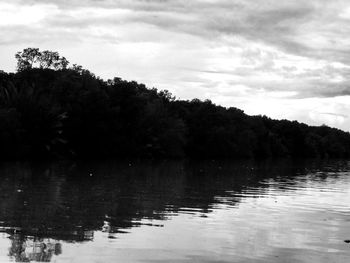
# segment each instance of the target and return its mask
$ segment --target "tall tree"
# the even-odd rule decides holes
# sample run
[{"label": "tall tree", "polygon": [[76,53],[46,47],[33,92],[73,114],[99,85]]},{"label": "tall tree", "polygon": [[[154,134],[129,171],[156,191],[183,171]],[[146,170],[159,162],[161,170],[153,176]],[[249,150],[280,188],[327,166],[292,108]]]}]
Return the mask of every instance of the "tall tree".
[{"label": "tall tree", "polygon": [[21,52],[17,52],[15,56],[15,57],[17,60],[17,67],[18,71],[21,71],[27,69],[31,69],[36,62],[39,62],[41,55],[39,48],[26,48]]},{"label": "tall tree", "polygon": [[33,68],[37,64],[38,67],[42,69],[52,69],[59,70],[66,69],[69,63],[69,61],[64,57],[60,57],[59,53],[57,52],[47,50],[40,52],[38,48],[26,48],[21,52],[17,52],[15,56],[17,60],[17,70],[20,71]]},{"label": "tall tree", "polygon": [[58,52],[53,52],[48,50],[44,50],[46,51],[41,52],[41,56],[39,58],[40,68],[51,68],[54,64],[58,63],[59,59],[59,55]]}]

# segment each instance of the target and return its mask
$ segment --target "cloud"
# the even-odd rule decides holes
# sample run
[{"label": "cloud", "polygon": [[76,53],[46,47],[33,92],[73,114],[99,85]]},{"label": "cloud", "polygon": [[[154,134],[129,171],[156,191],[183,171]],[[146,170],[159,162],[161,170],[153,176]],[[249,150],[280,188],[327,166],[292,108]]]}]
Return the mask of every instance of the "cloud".
[{"label": "cloud", "polygon": [[[228,36],[238,36],[251,41],[259,41],[267,45],[271,45],[282,51],[296,55],[309,56],[319,59],[325,56],[342,61],[349,58],[348,51],[343,44],[343,34],[350,30],[347,19],[342,18],[341,13],[346,1],[338,1],[329,3],[321,0],[277,2],[269,0],[262,3],[251,0],[241,1],[242,0],[230,1],[225,0],[213,1],[195,0],[190,2],[181,0],[173,0],[169,1],[163,0],[121,0],[117,1],[99,0],[77,1],[29,0],[16,2],[28,6],[54,6],[62,12],[45,11],[49,15],[42,23],[51,27],[76,27],[83,28],[101,26],[114,26],[122,24],[137,23],[151,25],[164,30],[170,30],[177,33],[185,33],[209,39],[223,40]],[[339,48],[335,47],[338,43],[342,44]]]},{"label": "cloud", "polygon": [[324,115],[328,115],[332,116],[339,117],[346,119],[350,117],[348,116],[350,115],[342,114],[327,112],[321,112],[320,114]]}]

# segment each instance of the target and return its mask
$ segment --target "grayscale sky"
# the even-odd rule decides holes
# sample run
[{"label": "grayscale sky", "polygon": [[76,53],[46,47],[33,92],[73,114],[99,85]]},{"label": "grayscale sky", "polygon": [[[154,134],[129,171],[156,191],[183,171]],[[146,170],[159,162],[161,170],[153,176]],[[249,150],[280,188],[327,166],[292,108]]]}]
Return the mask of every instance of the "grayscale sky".
[{"label": "grayscale sky", "polygon": [[159,0],[0,0],[0,70],[15,71],[14,53],[28,47],[37,47],[57,51],[74,63],[80,64],[105,79],[116,76],[129,80],[134,80],[159,89],[168,89],[179,99],[209,99],[218,104],[237,107],[252,115],[260,114],[279,119],[294,119],[314,125],[325,124],[350,131],[350,85],[350,1],[344,0]]}]

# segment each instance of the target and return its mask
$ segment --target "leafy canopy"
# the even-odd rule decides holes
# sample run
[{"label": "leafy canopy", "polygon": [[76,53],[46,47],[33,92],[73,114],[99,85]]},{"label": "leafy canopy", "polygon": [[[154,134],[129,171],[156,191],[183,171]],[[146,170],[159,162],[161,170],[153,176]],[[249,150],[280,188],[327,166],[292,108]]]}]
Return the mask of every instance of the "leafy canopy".
[{"label": "leafy canopy", "polygon": [[61,57],[58,52],[55,52],[47,50],[40,52],[39,48],[27,48],[22,51],[16,53],[15,57],[17,60],[17,71],[21,71],[34,68],[34,67],[38,67],[42,69],[49,69],[60,70],[67,69],[69,62],[65,57]]}]

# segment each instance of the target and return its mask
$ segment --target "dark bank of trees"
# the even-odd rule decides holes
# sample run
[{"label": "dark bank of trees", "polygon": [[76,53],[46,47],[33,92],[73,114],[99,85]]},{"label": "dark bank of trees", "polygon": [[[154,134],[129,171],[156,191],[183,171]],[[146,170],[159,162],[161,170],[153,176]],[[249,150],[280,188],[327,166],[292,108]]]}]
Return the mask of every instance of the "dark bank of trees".
[{"label": "dark bank of trees", "polygon": [[105,81],[77,65],[69,66],[69,62],[56,52],[47,51],[41,52],[37,49],[30,48],[16,54],[18,69],[16,73],[0,72],[0,157],[9,159],[55,157],[74,158],[97,158],[120,157],[164,158],[179,157],[204,158],[257,158],[280,157],[350,157],[350,133],[325,126],[313,127],[294,121],[274,120],[264,116],[249,116],[237,108],[226,108],[213,104],[210,100],[202,101],[195,99],[190,101],[176,100],[169,92],[146,88],[145,85],[116,78]]}]

